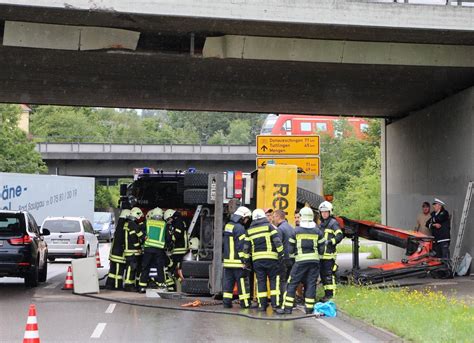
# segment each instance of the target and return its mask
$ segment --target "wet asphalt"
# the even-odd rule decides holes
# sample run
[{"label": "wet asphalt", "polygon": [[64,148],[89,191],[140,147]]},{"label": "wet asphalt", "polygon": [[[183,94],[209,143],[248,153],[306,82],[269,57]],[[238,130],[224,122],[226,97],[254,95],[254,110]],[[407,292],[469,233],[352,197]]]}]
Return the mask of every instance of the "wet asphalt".
[{"label": "wet asphalt", "polygon": [[[209,312],[203,313],[187,311],[180,311],[142,306],[167,306],[178,309],[182,303],[194,300],[194,298],[175,300],[156,299],[148,298],[144,295],[121,292],[101,291],[100,296],[104,299],[95,299],[76,295],[69,291],[61,290],[70,260],[59,260],[49,264],[48,281],[33,289],[26,289],[21,279],[6,278],[0,279],[0,342],[22,342],[29,306],[32,302],[37,306],[39,331],[41,342],[228,342],[372,342],[387,341],[391,337],[373,331],[358,323],[340,318],[308,318],[292,321],[270,321],[277,316],[270,309],[264,314],[259,314],[254,310],[246,310],[248,314],[265,319],[260,320],[213,313],[212,311],[225,311],[219,304],[201,308]],[[107,264],[106,258],[109,248],[109,244],[101,244],[101,257],[103,266]],[[241,313],[239,308],[235,307],[226,312]],[[108,268],[101,268],[99,274],[104,275]],[[301,311],[295,310],[293,316],[303,315]],[[122,302],[134,303],[134,305],[120,303]]]}]

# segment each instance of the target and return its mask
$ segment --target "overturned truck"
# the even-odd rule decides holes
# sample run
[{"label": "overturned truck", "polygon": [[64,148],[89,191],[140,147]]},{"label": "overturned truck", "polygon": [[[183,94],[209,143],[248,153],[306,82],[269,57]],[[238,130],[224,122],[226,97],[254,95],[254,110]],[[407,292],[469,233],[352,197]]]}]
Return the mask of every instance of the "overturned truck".
[{"label": "overturned truck", "polygon": [[184,279],[181,285],[182,292],[194,294],[217,294],[222,292],[222,237],[224,224],[239,205],[243,205],[251,208],[266,207],[284,210],[292,221],[294,209],[307,205],[315,209],[324,201],[323,197],[315,192],[318,187],[317,180],[299,180],[296,166],[267,165],[251,173],[243,173],[239,171],[230,171],[223,173],[182,172],[178,171],[173,172],[155,171],[144,167],[131,184],[121,186],[120,208],[128,208],[132,205],[140,207],[145,213],[157,206],[165,210],[171,208],[180,211],[187,222],[190,250],[182,264],[182,275]]}]

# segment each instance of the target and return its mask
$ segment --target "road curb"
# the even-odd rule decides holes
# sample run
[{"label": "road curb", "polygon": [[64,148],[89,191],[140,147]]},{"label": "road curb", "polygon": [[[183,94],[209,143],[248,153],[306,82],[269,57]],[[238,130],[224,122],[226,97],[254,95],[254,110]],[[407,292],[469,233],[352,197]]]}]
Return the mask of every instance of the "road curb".
[{"label": "road curb", "polygon": [[338,309],[337,312],[337,317],[346,322],[352,325],[357,327],[362,328],[369,333],[385,342],[405,342],[402,338],[389,331],[369,323],[357,318],[352,317],[348,314],[342,310]]}]

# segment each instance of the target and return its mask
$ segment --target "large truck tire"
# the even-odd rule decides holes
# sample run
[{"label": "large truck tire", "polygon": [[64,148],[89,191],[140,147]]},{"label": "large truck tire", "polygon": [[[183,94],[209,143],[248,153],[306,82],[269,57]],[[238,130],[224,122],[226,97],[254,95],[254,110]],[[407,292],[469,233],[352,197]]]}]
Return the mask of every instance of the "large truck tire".
[{"label": "large truck tire", "polygon": [[208,184],[208,173],[189,173],[184,175],[184,187],[189,188],[206,188],[207,190]]},{"label": "large truck tire", "polygon": [[182,264],[182,271],[183,275],[186,279],[188,277],[199,278],[209,278],[211,261],[183,261]]},{"label": "large truck tire", "polygon": [[309,191],[298,187],[297,192],[297,202],[299,206],[304,206],[307,202],[312,208],[317,209],[322,202],[324,201],[324,197],[315,193]]},{"label": "large truck tire", "polygon": [[192,205],[207,204],[208,200],[208,193],[207,189],[188,189],[184,191],[184,193],[183,200],[185,204],[190,205]]},{"label": "large truck tire", "polygon": [[181,288],[181,292],[191,294],[209,295],[210,293],[209,283],[209,279],[205,278],[185,278],[182,282]]}]

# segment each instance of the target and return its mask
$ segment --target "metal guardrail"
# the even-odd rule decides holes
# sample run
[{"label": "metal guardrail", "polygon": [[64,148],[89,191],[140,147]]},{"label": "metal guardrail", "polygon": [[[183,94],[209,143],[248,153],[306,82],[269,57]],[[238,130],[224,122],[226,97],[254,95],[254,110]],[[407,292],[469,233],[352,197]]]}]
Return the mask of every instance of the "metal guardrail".
[{"label": "metal guardrail", "polygon": [[457,6],[474,7],[474,0],[364,0],[354,0],[359,2],[382,3],[397,3],[402,4],[425,5],[432,5],[453,6]]},{"label": "metal guardrail", "polygon": [[49,143],[45,142],[36,144],[36,150],[41,153],[87,153],[122,154],[127,153],[150,154],[162,154],[160,153],[170,154],[256,154],[256,148],[252,145],[175,145],[169,144],[165,145],[145,144],[123,144],[101,143]]}]

